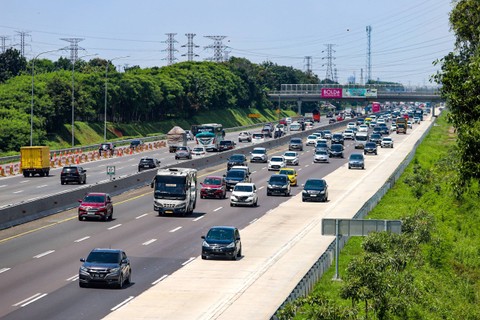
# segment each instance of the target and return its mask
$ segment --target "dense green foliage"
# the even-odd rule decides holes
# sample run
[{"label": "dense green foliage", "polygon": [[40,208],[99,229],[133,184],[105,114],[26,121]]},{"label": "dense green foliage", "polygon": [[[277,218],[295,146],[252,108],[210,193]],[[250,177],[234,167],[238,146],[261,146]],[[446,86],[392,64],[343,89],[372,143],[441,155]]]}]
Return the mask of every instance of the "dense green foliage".
[{"label": "dense green foliage", "polygon": [[[279,87],[281,83],[318,83],[318,79],[293,68],[280,66],[270,63],[254,64],[245,59],[233,58],[224,63],[202,62],[184,62],[161,68],[156,67],[143,69],[136,67],[129,68],[122,73],[117,72],[111,62],[101,59],[94,59],[88,62],[80,60],[73,65],[67,58],[61,58],[55,62],[44,59],[26,62],[19,56],[18,51],[12,49],[0,55],[0,76],[0,82],[5,81],[0,87],[0,152],[13,150],[18,151],[22,145],[28,145],[30,141],[30,114],[33,109],[33,144],[45,144],[51,133],[61,133],[72,121],[72,108],[76,122],[103,123],[106,108],[107,122],[127,124],[157,122],[173,119],[181,121],[208,111],[222,111],[230,109],[245,110],[249,108],[268,109],[273,107],[266,95],[268,91]],[[107,86],[107,102],[105,103],[105,86]]]},{"label": "dense green foliage", "polygon": [[433,78],[442,85],[441,92],[451,111],[449,119],[457,131],[457,141],[459,157],[457,187],[457,197],[467,187],[471,179],[480,179],[480,65],[480,28],[480,2],[476,0],[462,0],[456,2],[450,16],[450,25],[456,36],[455,51],[450,53],[438,62],[442,66],[441,71]]},{"label": "dense green foliage", "polygon": [[280,313],[282,319],[474,319],[480,319],[480,245],[478,241],[480,234],[480,213],[479,184],[474,181],[460,198],[456,198],[451,183],[456,176],[457,156],[454,152],[456,136],[443,114],[418,149],[414,159],[395,186],[388,192],[368,217],[374,219],[403,219],[402,234],[374,233],[364,238],[352,236],[340,255],[339,269],[343,281],[332,281],[335,270],[333,266],[324,275],[312,294],[287,306]]}]

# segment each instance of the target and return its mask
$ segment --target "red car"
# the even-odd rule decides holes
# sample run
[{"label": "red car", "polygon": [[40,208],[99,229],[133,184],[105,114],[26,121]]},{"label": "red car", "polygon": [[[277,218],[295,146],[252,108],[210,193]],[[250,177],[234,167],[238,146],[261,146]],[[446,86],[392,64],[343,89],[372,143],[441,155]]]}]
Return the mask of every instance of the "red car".
[{"label": "red car", "polygon": [[226,198],[226,182],[224,177],[218,176],[207,176],[204,181],[201,185],[200,196],[202,198],[219,198],[223,199]]},{"label": "red car", "polygon": [[81,222],[81,220],[90,219],[105,220],[112,220],[113,216],[113,206],[111,198],[109,194],[103,193],[89,193],[82,199],[84,200],[79,200],[80,204],[78,211],[78,218]]}]

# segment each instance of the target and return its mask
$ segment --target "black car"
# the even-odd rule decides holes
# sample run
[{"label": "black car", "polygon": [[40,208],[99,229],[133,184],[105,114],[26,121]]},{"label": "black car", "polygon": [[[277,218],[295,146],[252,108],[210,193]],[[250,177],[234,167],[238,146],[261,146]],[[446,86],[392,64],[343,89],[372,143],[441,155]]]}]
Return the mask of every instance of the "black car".
[{"label": "black car", "polygon": [[226,183],[227,189],[228,190],[233,190],[234,187],[237,183],[242,182],[249,182],[248,174],[245,170],[235,169],[231,169],[224,175]]},{"label": "black car", "polygon": [[331,142],[333,144],[342,144],[343,146],[344,142],[344,138],[342,134],[340,133],[335,133],[332,135]]},{"label": "black car", "polygon": [[309,201],[319,201],[324,202],[328,201],[328,186],[327,182],[323,179],[308,179],[305,183],[304,188],[302,192],[302,202]]},{"label": "black car", "polygon": [[377,144],[374,142],[367,142],[365,145],[364,150],[364,154],[373,154],[377,155]]},{"label": "black car", "polygon": [[235,143],[234,141],[230,140],[221,140],[219,146],[219,151],[224,151],[234,149],[236,144]]},{"label": "black car", "polygon": [[228,160],[227,165],[227,172],[233,166],[248,166],[247,159],[245,155],[243,154],[232,154]]},{"label": "black car", "polygon": [[334,118],[330,118],[328,123],[330,124],[335,123],[336,123],[336,119]]},{"label": "black car", "polygon": [[383,131],[381,127],[380,126],[376,126],[373,128],[373,132],[371,133],[382,135],[382,131]]},{"label": "black car", "polygon": [[372,133],[370,136],[369,140],[370,142],[374,142],[378,145],[380,145],[382,138],[381,134],[376,133]]},{"label": "black car", "polygon": [[73,182],[77,182],[79,184],[85,184],[87,178],[86,174],[87,170],[82,167],[78,166],[67,166],[62,169],[60,177],[61,183],[63,185],[67,183]]},{"label": "black car", "polygon": [[99,284],[114,285],[119,289],[123,288],[123,284],[130,284],[132,271],[129,259],[124,251],[116,249],[107,249],[97,248],[92,250],[85,260],[83,257],[80,261],[84,263],[79,270],[79,287],[86,287],[93,284]]},{"label": "black car", "polygon": [[159,167],[160,167],[160,160],[153,158],[141,158],[138,165],[138,171],[140,172],[143,170],[153,169]]},{"label": "black car", "polygon": [[298,150],[303,151],[303,142],[301,138],[292,138],[289,143],[289,150]]},{"label": "black car", "polygon": [[201,237],[203,239],[201,256],[203,260],[212,257],[222,257],[229,258],[233,260],[236,260],[242,256],[242,245],[239,231],[236,227],[228,226],[215,226],[210,228],[206,235]]},{"label": "black car", "polygon": [[341,144],[332,144],[329,151],[330,153],[330,157],[335,157],[344,158],[344,146]]},{"label": "black car", "polygon": [[290,181],[287,175],[283,174],[273,174],[269,179],[267,183],[267,196],[273,195],[276,194],[281,194],[285,196],[289,196],[290,194],[291,188]]}]

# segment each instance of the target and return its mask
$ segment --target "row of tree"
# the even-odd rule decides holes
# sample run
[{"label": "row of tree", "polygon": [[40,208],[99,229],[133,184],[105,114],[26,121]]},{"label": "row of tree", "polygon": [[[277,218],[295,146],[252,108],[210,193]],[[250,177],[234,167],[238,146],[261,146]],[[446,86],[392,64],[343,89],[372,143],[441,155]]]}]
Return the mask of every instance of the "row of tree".
[{"label": "row of tree", "polygon": [[48,134],[56,132],[71,123],[73,108],[76,121],[103,122],[106,108],[107,121],[125,123],[162,121],[168,118],[190,118],[197,113],[208,110],[221,110],[229,108],[270,108],[271,104],[267,97],[267,92],[279,88],[281,83],[319,83],[318,78],[291,67],[279,66],[270,62],[255,64],[243,58],[232,58],[225,63],[203,62],[184,62],[165,67],[141,68],[136,65],[119,73],[112,64],[103,59],[93,59],[87,62],[80,60],[73,65],[69,59],[61,58],[55,62],[45,59],[26,61],[16,49],[10,49],[0,55],[0,151],[18,150],[22,145],[29,145],[31,113],[33,113],[33,144],[43,144]]}]

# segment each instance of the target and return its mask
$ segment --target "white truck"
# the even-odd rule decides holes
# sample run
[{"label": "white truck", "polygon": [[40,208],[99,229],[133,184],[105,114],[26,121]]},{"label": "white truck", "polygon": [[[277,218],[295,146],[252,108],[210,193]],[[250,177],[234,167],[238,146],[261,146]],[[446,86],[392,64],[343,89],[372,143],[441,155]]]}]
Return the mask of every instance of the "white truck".
[{"label": "white truck", "polygon": [[179,168],[168,168],[166,169],[159,169],[156,174],[151,183],[151,186],[154,190],[154,201],[153,208],[160,215],[173,214],[187,215],[192,213],[196,206],[197,192],[197,169]]},{"label": "white truck", "polygon": [[368,133],[366,132],[358,132],[355,136],[355,141],[354,145],[355,149],[364,149],[366,142],[368,142]]}]

